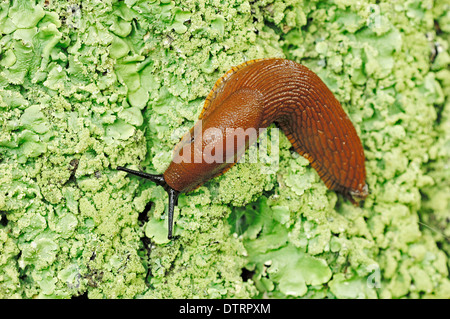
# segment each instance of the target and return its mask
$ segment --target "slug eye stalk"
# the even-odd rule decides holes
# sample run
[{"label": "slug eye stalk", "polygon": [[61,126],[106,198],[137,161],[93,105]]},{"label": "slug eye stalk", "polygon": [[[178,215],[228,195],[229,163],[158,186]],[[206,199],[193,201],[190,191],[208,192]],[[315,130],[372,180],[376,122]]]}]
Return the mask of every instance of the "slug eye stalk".
[{"label": "slug eye stalk", "polygon": [[178,197],[180,192],[170,187],[166,182],[163,175],[156,175],[150,174],[143,172],[129,169],[121,166],[117,166],[117,170],[123,171],[143,178],[148,179],[154,182],[158,185],[163,187],[168,194],[169,198],[168,226],[168,239],[173,239],[173,226],[174,208],[178,203]]}]

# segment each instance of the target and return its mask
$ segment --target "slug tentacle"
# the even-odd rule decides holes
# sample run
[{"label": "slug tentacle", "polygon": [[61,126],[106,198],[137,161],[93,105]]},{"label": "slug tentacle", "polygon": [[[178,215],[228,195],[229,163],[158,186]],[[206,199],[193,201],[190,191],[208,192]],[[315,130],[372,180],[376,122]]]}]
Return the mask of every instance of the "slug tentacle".
[{"label": "slug tentacle", "polygon": [[163,175],[156,175],[150,174],[143,172],[129,169],[121,166],[117,166],[117,170],[121,170],[134,175],[148,179],[154,182],[158,185],[163,187],[166,191],[168,193],[169,201],[168,224],[168,238],[171,239],[173,238],[173,223],[174,209],[176,205],[177,207],[178,201],[178,197],[180,193],[179,191],[175,190],[168,185],[165,180]]},{"label": "slug tentacle", "polygon": [[121,166],[117,166],[117,170],[126,171],[124,172],[130,173],[134,175],[148,179],[152,181],[161,186],[165,187],[168,185],[167,184],[164,179],[163,175],[156,175],[150,174],[143,172],[129,169]]}]

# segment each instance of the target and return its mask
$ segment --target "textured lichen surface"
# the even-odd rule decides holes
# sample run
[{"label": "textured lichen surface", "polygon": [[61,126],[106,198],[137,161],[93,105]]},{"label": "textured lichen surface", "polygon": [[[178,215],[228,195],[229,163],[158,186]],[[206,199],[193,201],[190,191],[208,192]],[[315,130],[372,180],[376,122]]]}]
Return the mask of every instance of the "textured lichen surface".
[{"label": "textured lichen surface", "polygon": [[[214,1],[87,1],[1,1],[0,7],[0,298],[69,297],[84,295],[90,298],[206,298],[300,297],[307,298],[410,298],[431,297],[450,298],[449,263],[450,221],[450,1],[424,1]],[[161,174],[171,160],[173,146],[194,123],[214,82],[233,66],[254,58],[285,57],[308,66],[326,82],[351,118],[364,145],[370,195],[360,208],[327,189],[305,159],[296,154],[283,134],[279,134],[279,162],[242,163],[193,192],[180,197],[176,215],[175,240],[167,240],[166,206],[168,197],[160,186],[114,170],[119,165]]]}]

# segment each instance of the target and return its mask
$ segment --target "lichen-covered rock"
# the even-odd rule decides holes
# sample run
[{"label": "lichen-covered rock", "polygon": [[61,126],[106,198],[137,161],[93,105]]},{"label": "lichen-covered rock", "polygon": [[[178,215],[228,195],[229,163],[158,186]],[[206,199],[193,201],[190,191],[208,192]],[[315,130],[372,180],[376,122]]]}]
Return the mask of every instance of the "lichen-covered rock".
[{"label": "lichen-covered rock", "polygon": [[[39,1],[17,0],[0,3],[0,234],[0,298],[69,297],[86,294],[90,298],[249,298],[253,297],[356,298],[450,297],[448,273],[450,198],[450,70],[450,2],[406,0],[400,3],[357,1],[278,0],[254,1],[149,1],[139,0]],[[176,240],[167,241],[166,194],[159,186],[114,170],[118,164],[138,167],[161,174],[170,162],[173,147],[196,120],[206,97],[216,80],[232,67],[245,61],[265,57],[286,57],[308,66],[323,79],[343,105],[362,139],[366,156],[367,179],[371,193],[362,207],[355,207],[336,193],[328,191],[308,162],[291,150],[291,146],[284,134],[269,130],[258,145],[267,148],[256,163],[243,160],[224,175],[179,198],[175,229]]]}]

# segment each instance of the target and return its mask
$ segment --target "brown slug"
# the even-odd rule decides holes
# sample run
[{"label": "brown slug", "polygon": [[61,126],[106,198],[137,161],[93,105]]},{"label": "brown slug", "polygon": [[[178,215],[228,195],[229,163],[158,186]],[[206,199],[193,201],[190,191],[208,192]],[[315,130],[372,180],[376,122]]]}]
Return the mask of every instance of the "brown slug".
[{"label": "brown slug", "polygon": [[[175,147],[172,161],[163,175],[152,175],[118,166],[117,169],[149,179],[164,187],[169,195],[169,214],[168,237],[172,237],[174,207],[180,193],[192,191],[208,180],[222,174],[234,165],[258,136],[259,129],[264,128],[275,122],[282,130],[292,144],[296,152],[308,159],[328,188],[341,193],[355,204],[355,200],[362,200],[368,196],[368,187],[366,183],[365,159],[362,145],[354,127],[340,104],[322,80],[313,72],[306,67],[293,61],[277,58],[268,58],[249,61],[231,69],[218,80],[207,97],[202,111],[196,124]],[[246,135],[246,131],[252,128],[256,129],[254,135]],[[235,143],[236,139],[241,142]]]}]

